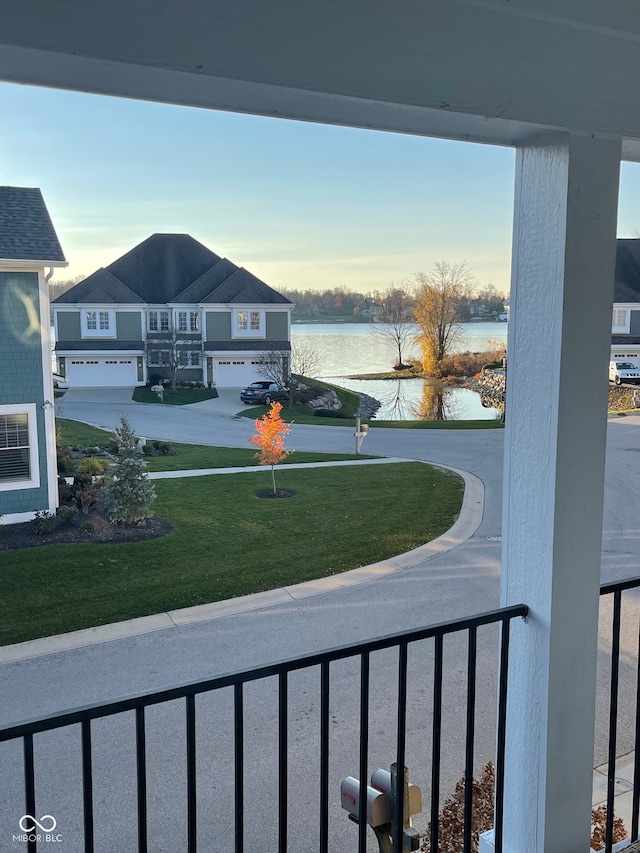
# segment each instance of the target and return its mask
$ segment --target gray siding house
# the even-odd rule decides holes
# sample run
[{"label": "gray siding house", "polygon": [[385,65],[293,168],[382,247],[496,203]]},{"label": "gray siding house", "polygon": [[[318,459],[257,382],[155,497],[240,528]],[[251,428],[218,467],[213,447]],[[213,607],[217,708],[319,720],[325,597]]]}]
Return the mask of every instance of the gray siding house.
[{"label": "gray siding house", "polygon": [[0,384],[0,523],[13,523],[31,520],[38,511],[55,512],[58,503],[55,434],[55,415],[51,358],[48,286],[44,268],[67,265],[39,189],[1,186],[0,191],[0,360],[4,367]]},{"label": "gray siding house", "polygon": [[58,371],[66,375],[72,387],[118,387],[142,385],[154,377],[168,378],[174,370],[179,381],[221,387],[241,387],[259,378],[257,363],[264,352],[273,352],[288,372],[292,303],[250,272],[215,254],[188,234],[154,234],[107,267],[100,269],[53,301]]},{"label": "gray siding house", "polygon": [[640,367],[640,239],[618,239],[617,243],[611,347],[611,359],[628,360]]}]

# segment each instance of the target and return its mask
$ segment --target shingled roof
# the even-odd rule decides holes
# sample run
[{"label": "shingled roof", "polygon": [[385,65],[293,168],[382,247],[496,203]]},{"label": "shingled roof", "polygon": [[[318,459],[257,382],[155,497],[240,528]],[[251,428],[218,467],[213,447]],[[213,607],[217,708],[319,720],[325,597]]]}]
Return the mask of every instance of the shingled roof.
[{"label": "shingled roof", "polygon": [[59,242],[39,188],[0,186],[0,259],[16,261],[38,261],[53,266],[66,266],[66,260]]},{"label": "shingled roof", "polygon": [[57,298],[54,303],[103,303],[111,301],[117,303],[175,304],[216,303],[277,303],[292,304],[287,299],[248,271],[217,255],[189,235],[183,234],[154,234],[108,266],[99,270]]},{"label": "shingled roof", "polygon": [[614,298],[614,303],[627,303],[640,302],[640,239],[617,239]]}]

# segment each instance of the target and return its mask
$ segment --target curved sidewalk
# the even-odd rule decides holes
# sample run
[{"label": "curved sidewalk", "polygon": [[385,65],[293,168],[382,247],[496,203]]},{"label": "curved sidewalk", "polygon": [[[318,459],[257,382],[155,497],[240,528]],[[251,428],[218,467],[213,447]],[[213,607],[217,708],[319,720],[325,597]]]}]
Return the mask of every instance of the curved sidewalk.
[{"label": "curved sidewalk", "polygon": [[[415,461],[455,473],[463,479],[465,486],[462,505],[458,518],[448,531],[430,542],[409,551],[376,563],[319,579],[226,600],[169,611],[153,615],[0,647],[0,664],[18,661],[154,632],[265,608],[365,583],[401,571],[415,568],[440,556],[467,541],[475,532],[481,523],[484,509],[484,485],[478,477],[466,471],[426,460],[410,460],[405,458],[386,457],[375,459],[294,464],[275,467],[298,468],[402,463]],[[203,469],[180,471],[155,472],[149,476],[154,479],[251,472],[260,469],[260,465],[241,468]]]}]

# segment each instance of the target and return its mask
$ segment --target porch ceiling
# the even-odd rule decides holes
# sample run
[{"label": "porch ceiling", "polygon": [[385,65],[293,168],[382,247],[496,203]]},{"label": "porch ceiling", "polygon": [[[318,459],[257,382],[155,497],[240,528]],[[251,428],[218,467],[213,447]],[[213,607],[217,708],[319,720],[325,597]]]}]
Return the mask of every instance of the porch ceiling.
[{"label": "porch ceiling", "polygon": [[0,79],[222,109],[513,145],[542,129],[565,129],[626,137],[625,157],[640,160],[640,31],[640,17],[635,0],[488,0],[272,0],[156,0],[112,0],[107,4],[68,0],[63,5],[45,0],[1,0]]}]

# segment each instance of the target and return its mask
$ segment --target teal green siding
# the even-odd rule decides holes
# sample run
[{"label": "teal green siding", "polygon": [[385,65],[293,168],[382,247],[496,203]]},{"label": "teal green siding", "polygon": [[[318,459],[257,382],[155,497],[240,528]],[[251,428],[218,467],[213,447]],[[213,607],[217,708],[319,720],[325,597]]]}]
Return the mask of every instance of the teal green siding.
[{"label": "teal green siding", "polygon": [[279,341],[288,340],[288,312],[266,312],[266,339]]},{"label": "teal green siding", "polygon": [[[0,362],[3,367],[3,376],[0,385],[0,405],[28,403],[36,403],[37,429],[41,486],[37,489],[19,489],[0,492],[0,514],[30,512],[48,507],[45,430],[44,425],[44,392],[42,370],[42,349],[40,326],[32,322],[36,318],[40,323],[38,274],[31,272],[0,272]],[[49,317],[43,319],[49,329]]]},{"label": "teal green siding", "polygon": [[116,339],[132,341],[135,340],[141,340],[142,336],[142,324],[140,312],[132,312],[116,311]]},{"label": "teal green siding", "polygon": [[81,323],[79,311],[57,311],[57,336],[59,342],[70,341],[77,341],[81,339]]},{"label": "teal green siding", "polygon": [[206,312],[206,340],[231,341],[231,312]]}]

